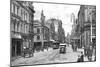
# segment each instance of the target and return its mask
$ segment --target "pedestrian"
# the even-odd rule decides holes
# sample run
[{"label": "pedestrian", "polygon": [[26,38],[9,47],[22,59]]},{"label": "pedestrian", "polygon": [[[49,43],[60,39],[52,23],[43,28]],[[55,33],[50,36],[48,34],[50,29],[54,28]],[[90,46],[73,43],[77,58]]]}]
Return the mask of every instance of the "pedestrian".
[{"label": "pedestrian", "polygon": [[26,47],[23,47],[23,55],[25,59],[26,50]]},{"label": "pedestrian", "polygon": [[80,55],[77,61],[78,62],[84,62],[84,56],[82,51],[81,53],[81,57]]}]

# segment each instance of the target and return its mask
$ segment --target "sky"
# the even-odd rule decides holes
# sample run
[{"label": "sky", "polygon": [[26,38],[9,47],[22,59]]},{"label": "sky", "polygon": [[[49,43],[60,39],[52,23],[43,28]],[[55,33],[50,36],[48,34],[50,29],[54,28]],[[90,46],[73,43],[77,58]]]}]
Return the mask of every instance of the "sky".
[{"label": "sky", "polygon": [[63,27],[65,32],[65,36],[67,36],[68,32],[70,34],[72,29],[72,25],[73,23],[71,21],[71,16],[72,12],[75,16],[75,18],[77,18],[78,10],[79,12],[80,5],[71,5],[57,4],[43,3],[33,3],[34,8],[35,12],[34,17],[35,21],[36,19],[40,20],[41,13],[42,9],[46,18],[47,21],[49,19],[52,18],[60,19],[62,22],[62,27]]}]

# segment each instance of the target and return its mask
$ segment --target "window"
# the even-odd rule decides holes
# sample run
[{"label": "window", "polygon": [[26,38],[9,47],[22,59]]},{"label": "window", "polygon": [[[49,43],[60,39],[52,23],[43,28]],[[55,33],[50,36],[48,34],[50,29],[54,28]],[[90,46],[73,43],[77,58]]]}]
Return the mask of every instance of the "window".
[{"label": "window", "polygon": [[25,10],[24,12],[24,21],[25,19]]},{"label": "window", "polygon": [[24,12],[22,8],[21,11],[21,19],[24,20]]},{"label": "window", "polygon": [[19,22],[17,25],[17,32],[19,32]]},{"label": "window", "polygon": [[11,22],[11,31],[14,31],[14,24],[15,23]]},{"label": "window", "polygon": [[92,29],[92,35],[94,35],[95,37],[96,33],[96,29]]},{"label": "window", "polygon": [[24,12],[22,8],[21,13],[22,20],[24,20]]},{"label": "window", "polygon": [[26,12],[25,20],[27,21],[27,14]]},{"label": "window", "polygon": [[11,6],[11,10],[12,14],[14,12],[13,8],[14,10],[14,6],[12,2]]},{"label": "window", "polygon": [[13,22],[13,29],[14,27],[13,31],[15,31],[15,22]]},{"label": "window", "polygon": [[23,32],[23,27],[21,23],[21,32]]},{"label": "window", "polygon": [[26,24],[22,24],[24,25],[24,33],[26,33]]},{"label": "window", "polygon": [[27,24],[26,27],[26,33],[29,33],[29,28]]},{"label": "window", "polygon": [[40,40],[40,36],[38,34],[37,39],[38,40]]},{"label": "window", "polygon": [[34,30],[33,30],[36,35],[37,31],[35,27]]},{"label": "window", "polygon": [[31,22],[31,15],[29,15],[29,22]]},{"label": "window", "polygon": [[24,20],[26,20],[26,12],[24,10]]},{"label": "window", "polygon": [[27,13],[27,21],[29,24],[29,13]]},{"label": "window", "polygon": [[19,23],[19,32],[21,32],[21,23]]},{"label": "window", "polygon": [[17,22],[15,25],[15,32],[17,32]]},{"label": "window", "polygon": [[20,8],[18,8],[18,15],[20,18]]},{"label": "window", "polygon": [[37,33],[40,33],[40,29],[38,27],[37,29]]},{"label": "window", "polygon": [[19,7],[17,5],[17,16],[19,13]]},{"label": "window", "polygon": [[85,13],[85,20],[87,23],[88,19],[88,10],[86,8]]},{"label": "window", "polygon": [[17,6],[15,6],[15,13],[17,16]]},{"label": "window", "polygon": [[26,26],[26,34],[27,32],[27,24]]},{"label": "window", "polygon": [[23,14],[23,13],[21,8],[21,18]]}]

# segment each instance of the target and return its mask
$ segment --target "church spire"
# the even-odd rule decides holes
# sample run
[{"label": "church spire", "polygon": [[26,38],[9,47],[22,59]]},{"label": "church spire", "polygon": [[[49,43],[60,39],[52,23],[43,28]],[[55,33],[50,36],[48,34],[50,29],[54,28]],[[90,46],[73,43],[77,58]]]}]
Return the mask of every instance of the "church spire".
[{"label": "church spire", "polygon": [[43,9],[41,12],[41,16],[44,16]]},{"label": "church spire", "polygon": [[44,25],[45,17],[42,9],[41,14],[41,21]]}]

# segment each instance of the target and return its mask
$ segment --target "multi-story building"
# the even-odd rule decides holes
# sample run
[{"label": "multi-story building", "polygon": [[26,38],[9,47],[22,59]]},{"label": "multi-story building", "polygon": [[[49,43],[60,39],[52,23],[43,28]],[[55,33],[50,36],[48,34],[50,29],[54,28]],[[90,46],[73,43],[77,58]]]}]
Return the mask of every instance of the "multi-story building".
[{"label": "multi-story building", "polygon": [[33,41],[31,37],[32,35],[32,28],[33,24],[34,12],[34,7],[32,6],[32,2],[18,1],[11,0],[11,19],[10,17],[11,21],[11,24],[10,22],[11,28],[10,27],[11,31],[10,29],[11,35],[11,53],[12,55],[10,56],[21,56],[23,52],[24,47],[25,48],[29,48],[31,45],[29,44]]},{"label": "multi-story building", "polygon": [[58,36],[58,41],[61,43],[65,43],[65,32],[63,26],[62,28],[62,23],[61,19],[58,23],[58,32],[57,30]]},{"label": "multi-story building", "polygon": [[[48,23],[50,24],[50,28],[49,26],[50,30],[50,39],[51,41],[55,40],[55,30],[54,19],[48,19],[47,22]],[[57,39],[57,38],[56,37],[56,39]]]},{"label": "multi-story building", "polygon": [[80,45],[78,45],[82,48],[84,45],[82,44],[84,44],[83,40],[84,40],[83,32],[84,32],[83,26],[84,20],[84,6],[82,5],[81,4],[80,9],[78,13],[78,20],[79,26],[78,24],[79,28],[80,38]]},{"label": "multi-story building", "polygon": [[[49,34],[49,29],[46,25],[42,26],[40,21],[36,20],[34,22],[34,49],[37,50],[41,50],[41,49],[46,47],[44,46],[48,46],[49,44],[50,39]],[[44,32],[43,33],[43,31],[44,31]]]},{"label": "multi-story building", "polygon": [[34,28],[33,26],[34,32],[34,50],[41,50],[43,37],[42,34],[42,27],[40,21],[36,20],[34,22]]},{"label": "multi-story building", "polygon": [[[81,47],[84,47],[85,53],[87,53],[87,52],[90,48],[90,46],[94,47],[92,46],[95,45],[96,39],[96,7],[95,6],[85,5],[81,5],[78,15],[78,19],[80,30],[80,34],[81,32],[80,36],[80,40],[81,44],[80,42]],[[87,54],[85,54],[85,55],[86,55]]]},{"label": "multi-story building", "polygon": [[34,28],[33,26],[34,32],[34,49],[37,50],[41,50],[48,47],[49,45],[50,47],[49,41],[50,43],[50,36],[49,32],[50,24],[48,23],[46,23],[44,13],[43,15],[43,10],[41,13],[41,20],[39,21],[40,20],[35,20],[34,23]]},{"label": "multi-story building", "polygon": [[93,45],[91,46],[95,47],[96,45],[96,7],[92,7],[92,11],[91,22],[92,22],[91,29],[92,30],[91,33],[91,40]]}]

